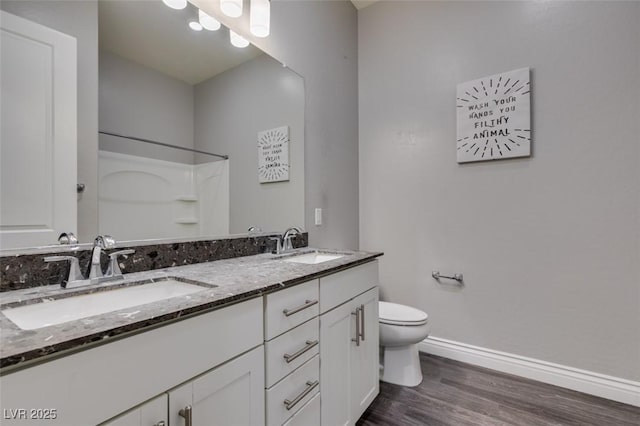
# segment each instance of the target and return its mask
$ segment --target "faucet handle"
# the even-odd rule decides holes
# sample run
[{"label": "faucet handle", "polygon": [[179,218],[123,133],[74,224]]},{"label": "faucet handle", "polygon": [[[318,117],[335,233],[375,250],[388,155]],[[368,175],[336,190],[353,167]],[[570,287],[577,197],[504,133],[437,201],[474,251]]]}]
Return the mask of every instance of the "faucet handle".
[{"label": "faucet handle", "polygon": [[63,281],[62,286],[64,288],[66,288],[68,284],[83,280],[84,278],[81,272],[79,264],[79,258],[72,256],[48,256],[43,258],[45,262],[49,262],[70,261],[71,265],[67,279]]},{"label": "faucet handle", "polygon": [[292,238],[296,235],[294,234],[290,234],[283,237],[283,249],[284,251],[288,251],[293,249],[292,242]]},{"label": "faucet handle", "polygon": [[282,241],[281,237],[269,237],[270,240],[275,240],[276,242],[276,250],[275,254],[281,254],[282,250]]},{"label": "faucet handle", "polygon": [[135,253],[135,250],[131,249],[126,249],[124,250],[117,251],[109,254],[109,259],[110,259],[108,268],[105,277],[121,277],[122,273],[118,263],[118,256],[126,256]]}]

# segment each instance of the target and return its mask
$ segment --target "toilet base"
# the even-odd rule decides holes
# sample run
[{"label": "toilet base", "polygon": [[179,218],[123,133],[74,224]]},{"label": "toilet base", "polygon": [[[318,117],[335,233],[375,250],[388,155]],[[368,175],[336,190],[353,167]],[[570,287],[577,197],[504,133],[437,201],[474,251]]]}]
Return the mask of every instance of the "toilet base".
[{"label": "toilet base", "polygon": [[405,346],[389,347],[384,347],[383,360],[383,368],[379,380],[398,385],[413,387],[417,386],[422,382],[423,377],[420,365],[418,346],[417,343]]}]

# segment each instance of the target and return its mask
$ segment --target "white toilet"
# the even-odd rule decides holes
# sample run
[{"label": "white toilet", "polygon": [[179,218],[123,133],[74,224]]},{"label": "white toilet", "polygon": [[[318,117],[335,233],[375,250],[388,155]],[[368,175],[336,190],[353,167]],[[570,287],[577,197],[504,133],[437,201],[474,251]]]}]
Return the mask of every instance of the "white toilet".
[{"label": "white toilet", "polygon": [[380,376],[380,380],[394,384],[413,387],[419,385],[422,381],[422,377],[417,344],[426,338],[429,334],[428,321],[428,315],[421,310],[403,305],[380,301],[379,308],[380,344],[383,349],[383,370]]}]

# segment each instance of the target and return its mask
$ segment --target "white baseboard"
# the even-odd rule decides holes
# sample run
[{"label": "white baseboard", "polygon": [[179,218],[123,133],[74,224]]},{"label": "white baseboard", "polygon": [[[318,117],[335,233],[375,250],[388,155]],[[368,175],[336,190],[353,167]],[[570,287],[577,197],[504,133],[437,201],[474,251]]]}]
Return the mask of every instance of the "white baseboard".
[{"label": "white baseboard", "polygon": [[640,407],[640,382],[632,381],[557,364],[521,356],[434,337],[429,337],[419,344],[419,351],[503,372],[566,388],[592,395]]}]

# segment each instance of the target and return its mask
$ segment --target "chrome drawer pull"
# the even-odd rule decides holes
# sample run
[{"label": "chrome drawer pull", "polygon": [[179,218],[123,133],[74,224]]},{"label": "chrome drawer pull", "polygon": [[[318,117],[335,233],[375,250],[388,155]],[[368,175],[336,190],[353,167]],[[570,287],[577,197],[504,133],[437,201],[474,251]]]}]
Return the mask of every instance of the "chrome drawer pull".
[{"label": "chrome drawer pull", "polygon": [[360,337],[362,341],[365,341],[365,305],[361,303],[360,310],[361,316],[360,325],[361,329],[360,330]]},{"label": "chrome drawer pull", "polygon": [[308,340],[307,340],[305,346],[293,354],[284,354],[284,358],[287,363],[290,363],[308,351],[314,347],[318,345],[319,341],[317,340],[312,341]]},{"label": "chrome drawer pull", "polygon": [[166,426],[166,423],[163,421],[161,421],[157,423],[152,426]]},{"label": "chrome drawer pull", "polygon": [[283,314],[288,317],[312,306],[317,304],[319,300],[306,300],[304,304],[290,310],[289,309],[285,309],[283,310]]},{"label": "chrome drawer pull", "polygon": [[192,407],[191,405],[187,405],[184,409],[180,409],[179,411],[179,415],[185,419],[185,426],[193,426],[192,421]]},{"label": "chrome drawer pull", "polygon": [[315,388],[319,385],[319,381],[318,380],[314,381],[306,381],[306,389],[291,401],[287,399],[283,400],[287,410],[291,410],[295,406]]},{"label": "chrome drawer pull", "polygon": [[356,346],[360,346],[360,307],[357,307],[355,311],[350,315],[355,315],[356,324],[355,325],[356,331],[355,336],[356,337],[351,339],[351,341],[356,343]]}]

